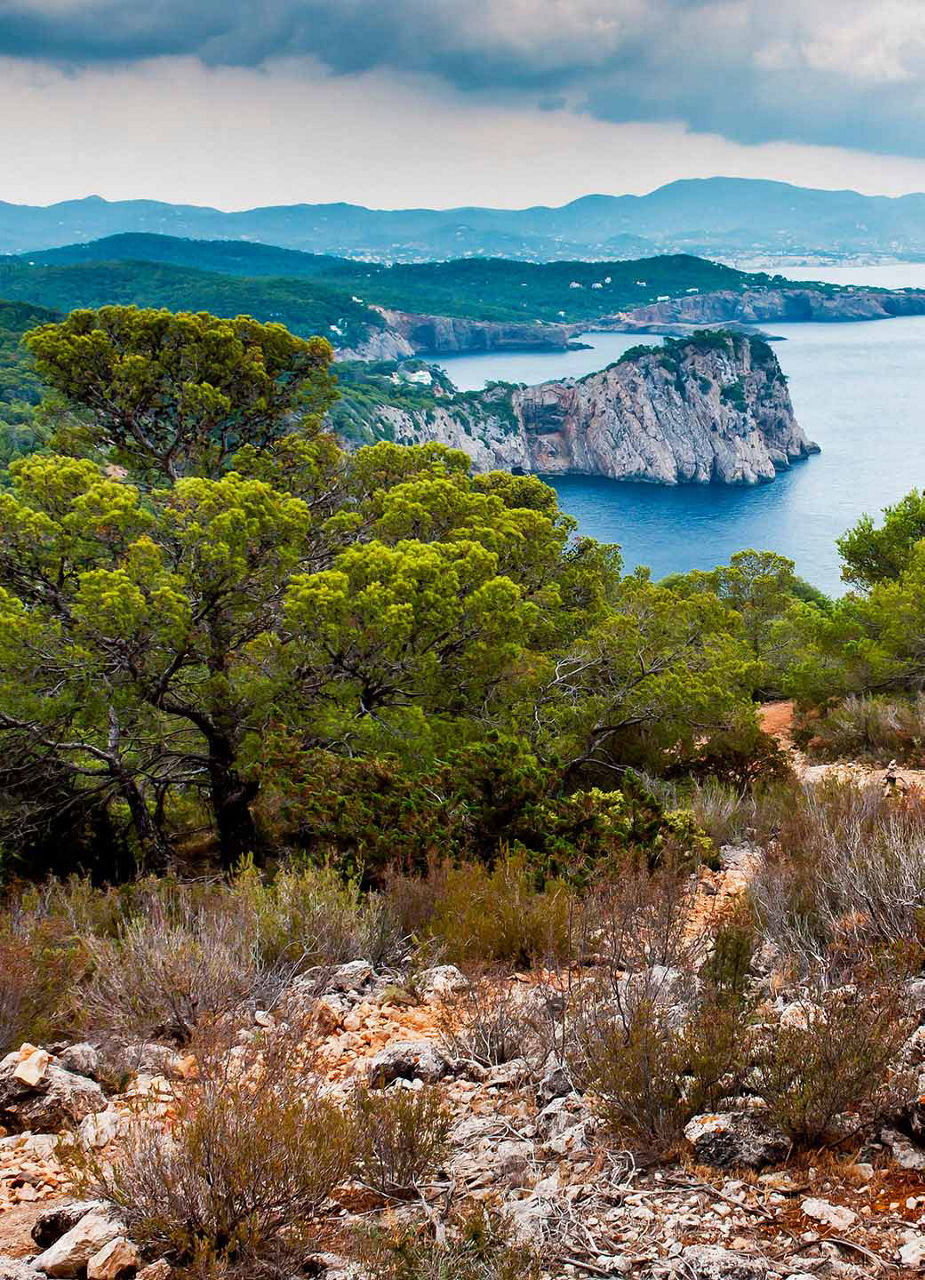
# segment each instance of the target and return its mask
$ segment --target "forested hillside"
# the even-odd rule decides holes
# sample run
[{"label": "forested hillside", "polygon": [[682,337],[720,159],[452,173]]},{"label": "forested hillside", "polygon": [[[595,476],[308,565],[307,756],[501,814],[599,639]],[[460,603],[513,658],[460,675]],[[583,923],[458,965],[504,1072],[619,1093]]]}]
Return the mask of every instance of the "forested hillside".
[{"label": "forested hillside", "polygon": [[31,451],[39,439],[35,423],[35,410],[43,397],[44,389],[33,368],[31,357],[21,342],[23,334],[36,326],[57,319],[56,313],[30,304],[0,301],[0,466],[5,466],[16,456]]},{"label": "forested hillside", "polygon": [[[154,235],[128,235],[0,261],[0,296],[26,297],[61,308],[116,302],[194,308],[202,306],[225,315],[232,306],[267,319],[281,319],[299,332],[342,321],[352,345],[364,313],[354,299],[408,312],[504,321],[530,320],[584,322],[668,296],[760,285],[771,279],[686,255],[662,256],[631,261],[522,263],[501,259],[465,259],[419,264],[381,264],[303,254],[270,246],[217,241],[193,241]],[[221,286],[214,278],[215,272],[248,278]]]},{"label": "forested hillside", "polygon": [[347,290],[325,282],[306,284],[295,279],[252,279],[163,263],[109,261],[78,266],[32,266],[24,259],[0,259],[0,297],[33,302],[62,311],[113,304],[165,307],[173,311],[202,310],[224,316],[250,314],[263,321],[283,323],[294,332],[307,336],[320,332],[345,345],[361,342],[372,329],[384,327],[380,316],[352,298]]}]

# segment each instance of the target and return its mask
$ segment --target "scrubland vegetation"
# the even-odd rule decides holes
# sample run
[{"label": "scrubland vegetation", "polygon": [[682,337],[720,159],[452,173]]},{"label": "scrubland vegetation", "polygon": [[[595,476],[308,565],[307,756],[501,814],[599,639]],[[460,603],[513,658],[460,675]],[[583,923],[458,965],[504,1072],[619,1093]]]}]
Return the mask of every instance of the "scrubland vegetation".
[{"label": "scrubland vegetation", "polygon": [[[136,1126],[113,1161],[73,1155],[86,1187],[120,1210],[140,1247],[190,1274],[292,1274],[333,1195],[347,1182],[384,1202],[428,1209],[356,1234],[349,1247],[375,1277],[538,1276],[542,1272],[492,1207],[430,1209],[423,1188],[443,1178],[453,1120],[437,1090],[380,1090],[374,1076],[334,1102],[320,1085],[318,1004],[338,966],[361,959],[389,980],[385,1000],[415,1009],[434,964],[453,963],[467,976],[442,999],[439,1030],[452,1061],[477,1074],[514,1066],[534,1083],[554,1069],[589,1100],[607,1141],[670,1154],[693,1118],[743,1098],[782,1134],[783,1152],[860,1142],[902,1111],[917,1015],[914,984],[925,963],[925,802],[918,793],[841,783],[802,784],[757,719],[762,698],[793,696],[810,752],[917,757],[925,627],[925,501],[915,492],[875,524],[864,519],[840,544],[851,592],[832,602],[796,579],[789,560],[748,550],[717,569],[654,583],[644,571],[623,575],[618,550],[581,539],[540,480],[497,473],[472,478],[465,457],[438,446],[343,449],[319,427],[333,395],[328,344],[256,322],[108,307],[37,328],[28,339],[40,376],[59,398],[52,438],[9,465],[0,495],[0,806],[4,905],[0,923],[0,1036],[4,1047],[91,1038],[124,1046],[159,1042],[192,1054],[198,1072],[177,1085],[172,1129]],[[728,845],[743,848],[754,864],[740,895],[704,916],[702,880]]]}]

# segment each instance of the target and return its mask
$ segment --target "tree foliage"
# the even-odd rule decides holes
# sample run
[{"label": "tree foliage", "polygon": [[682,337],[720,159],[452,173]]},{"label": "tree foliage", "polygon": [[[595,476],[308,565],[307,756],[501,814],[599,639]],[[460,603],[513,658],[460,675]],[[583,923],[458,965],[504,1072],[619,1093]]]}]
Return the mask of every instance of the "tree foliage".
[{"label": "tree foliage", "polygon": [[172,481],[185,474],[217,475],[234,452],[245,444],[265,446],[284,433],[296,413],[322,415],[335,396],[328,368],[333,354],[324,338],[298,339],[279,324],[263,325],[244,315],[225,321],[209,315],[146,310],[133,307],[104,307],[97,311],[74,311],[65,321],[41,326],[25,338],[40,376],[74,406],[90,413],[88,432],[93,447],[112,451],[112,460]]},{"label": "tree foliage", "polygon": [[[286,793],[267,766],[267,743],[284,735],[297,777],[312,759],[322,780],[337,775],[323,760],[392,760],[408,779],[439,777],[454,753],[506,738],[523,744],[534,762],[530,797],[517,782],[519,812],[503,815],[505,789],[497,778],[477,823],[456,824],[461,847],[513,838],[547,864],[572,859],[585,831],[626,835],[618,791],[632,768],[671,769],[716,741],[754,742],[754,615],[763,619],[788,582],[786,562],[735,565],[725,577],[682,592],[622,572],[618,551],[575,536],[574,522],[558,510],[555,493],[535,477],[470,475],[468,458],[438,445],[407,449],[384,443],[346,454],[321,430],[319,412],[330,397],[329,346],[253,322],[105,307],[39,329],[28,339],[43,377],[82,412],[92,457],[42,453],[13,463],[0,506],[0,735],[31,781],[53,775],[48,804],[61,794],[86,796],[128,836],[138,859],[154,867],[170,862],[182,831],[210,823],[225,867],[260,849],[264,795]],[[331,799],[329,787],[308,787],[319,815]],[[477,792],[457,801],[471,812]],[[547,838],[528,834],[545,823]]]}]

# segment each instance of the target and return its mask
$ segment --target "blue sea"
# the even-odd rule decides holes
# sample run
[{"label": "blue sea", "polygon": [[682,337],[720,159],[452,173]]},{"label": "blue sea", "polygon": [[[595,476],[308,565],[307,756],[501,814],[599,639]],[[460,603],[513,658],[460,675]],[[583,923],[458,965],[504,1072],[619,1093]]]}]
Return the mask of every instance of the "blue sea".
[{"label": "blue sea", "polygon": [[[835,540],[865,512],[875,514],[916,486],[925,486],[925,316],[863,323],[767,324],[766,331],[785,340],[773,346],[788,381],[798,422],[823,451],[759,487],[691,486],[668,487],[573,476],[551,479],[563,508],[577,518],[582,533],[621,545],[627,568],[648,564],[655,576],[725,563],[735,551],[748,547],[777,550],[793,559],[801,576],[831,594],[843,590]],[[460,389],[478,389],[491,380],[533,383],[553,378],[580,376],[606,366],[639,341],[660,341],[617,334],[585,334],[583,339],[592,349],[562,353],[498,353],[444,358],[441,362]],[[799,271],[799,277],[891,287],[920,285],[925,277],[923,264]]]}]

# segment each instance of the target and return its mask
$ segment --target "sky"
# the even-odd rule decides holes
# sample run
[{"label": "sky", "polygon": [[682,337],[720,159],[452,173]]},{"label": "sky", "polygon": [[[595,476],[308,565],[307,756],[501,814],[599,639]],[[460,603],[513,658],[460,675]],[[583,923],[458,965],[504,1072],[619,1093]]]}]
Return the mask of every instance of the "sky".
[{"label": "sky", "polygon": [[560,204],[589,192],[642,193],[673,179],[724,174],[891,195],[925,189],[925,0],[0,0],[0,200],[39,204],[94,194],[113,199],[144,197],[233,209],[257,205],[344,200],[378,207]]}]

